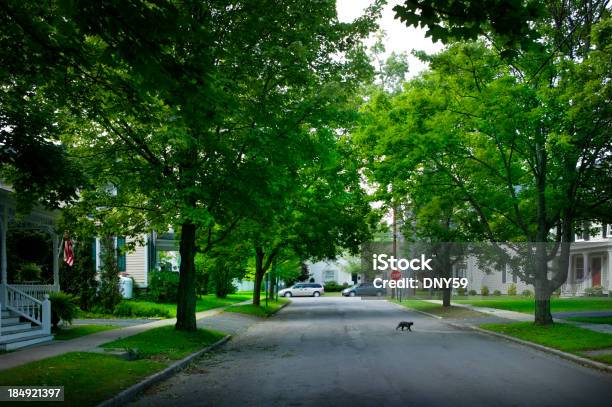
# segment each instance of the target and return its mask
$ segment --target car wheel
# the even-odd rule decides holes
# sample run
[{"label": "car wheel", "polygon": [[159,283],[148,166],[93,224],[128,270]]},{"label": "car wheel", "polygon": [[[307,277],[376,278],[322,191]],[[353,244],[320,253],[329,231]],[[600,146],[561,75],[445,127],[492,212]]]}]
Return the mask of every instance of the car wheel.
[{"label": "car wheel", "polygon": [[352,290],[349,294],[350,297],[355,297],[356,295],[357,294],[353,291]]},{"label": "car wheel", "polygon": [[320,295],[320,293],[316,291],[313,293],[313,297],[319,297]]},{"label": "car wheel", "polygon": [[291,292],[288,292],[284,294],[284,297],[288,298],[291,297],[292,297],[292,296]]},{"label": "car wheel", "polygon": [[376,295],[378,296],[376,297],[380,297],[384,294],[380,291],[378,291]]}]

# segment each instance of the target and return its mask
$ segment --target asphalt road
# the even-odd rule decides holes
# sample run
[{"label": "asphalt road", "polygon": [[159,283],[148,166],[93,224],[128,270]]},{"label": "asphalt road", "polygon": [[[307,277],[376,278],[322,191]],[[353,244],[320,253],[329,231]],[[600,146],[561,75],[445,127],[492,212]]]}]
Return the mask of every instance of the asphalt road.
[{"label": "asphalt road", "polygon": [[[526,347],[478,333],[452,328],[435,319],[409,311],[384,301],[366,301],[352,298],[323,297],[319,298],[294,298],[293,303],[274,317],[253,325],[235,338],[221,350],[200,360],[196,365],[148,391],[135,404],[143,406],[410,406],[599,406],[609,405],[612,398],[612,374],[603,373]],[[414,321],[413,332],[394,331],[399,320]]]}]

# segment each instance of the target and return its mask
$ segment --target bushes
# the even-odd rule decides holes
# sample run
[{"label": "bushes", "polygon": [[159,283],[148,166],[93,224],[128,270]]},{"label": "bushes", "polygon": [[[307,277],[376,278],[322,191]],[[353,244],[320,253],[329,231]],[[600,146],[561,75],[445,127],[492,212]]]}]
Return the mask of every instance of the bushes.
[{"label": "bushes", "polygon": [[522,292],[522,296],[527,297],[532,297],[533,295],[532,291],[527,289]]},{"label": "bushes", "polygon": [[482,286],[481,291],[481,295],[484,296],[488,296],[489,294],[489,288],[486,286]]},{"label": "bushes", "polygon": [[22,282],[37,282],[41,280],[42,271],[41,267],[34,263],[25,263],[20,266],[19,272],[19,280]]},{"label": "bushes", "polygon": [[113,315],[120,317],[140,317],[147,318],[156,317],[169,318],[172,316],[167,308],[162,306],[157,306],[153,304],[149,304],[129,301],[121,301],[115,308]]},{"label": "bushes", "polygon": [[344,283],[344,285],[339,284],[334,281],[329,281],[324,284],[324,290],[327,292],[339,292],[348,287],[348,283]]},{"label": "bushes", "polygon": [[466,292],[466,289],[462,287],[458,287],[456,291],[457,291],[457,295],[460,296],[465,296]]},{"label": "bushes", "polygon": [[71,324],[77,313],[77,299],[73,296],[60,291],[61,292],[52,293],[49,297],[51,304],[51,321],[54,329],[57,329],[60,320],[65,322]]},{"label": "bushes", "polygon": [[584,292],[586,296],[595,297],[599,297],[604,296],[603,292],[603,288],[600,284],[595,286],[586,288]]},{"label": "bushes", "polygon": [[496,290],[493,291],[493,295],[496,296],[501,296],[501,291],[496,289]]},{"label": "bushes", "polygon": [[152,301],[159,302],[173,303],[177,301],[179,281],[179,273],[170,271],[155,271],[150,274],[150,278],[147,297]]},{"label": "bushes", "polygon": [[477,291],[473,289],[472,289],[468,291],[468,295],[472,296],[476,296],[477,295]]},{"label": "bushes", "polygon": [[516,284],[512,283],[508,288],[507,290],[507,294],[510,296],[516,296],[517,292],[517,289]]}]

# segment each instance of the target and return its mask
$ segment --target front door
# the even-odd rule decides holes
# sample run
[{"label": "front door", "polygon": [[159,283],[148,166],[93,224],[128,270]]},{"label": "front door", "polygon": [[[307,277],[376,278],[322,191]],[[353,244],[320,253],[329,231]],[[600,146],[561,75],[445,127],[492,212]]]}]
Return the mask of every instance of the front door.
[{"label": "front door", "polygon": [[590,266],[592,278],[592,286],[601,286],[601,278],[602,258],[600,257],[592,257],[591,260],[591,264]]}]

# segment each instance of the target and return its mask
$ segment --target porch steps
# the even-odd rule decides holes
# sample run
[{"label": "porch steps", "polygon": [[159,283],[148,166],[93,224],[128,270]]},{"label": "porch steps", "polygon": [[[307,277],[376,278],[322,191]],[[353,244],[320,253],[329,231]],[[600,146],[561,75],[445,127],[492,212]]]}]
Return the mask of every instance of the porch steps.
[{"label": "porch steps", "polygon": [[18,315],[9,311],[5,310],[0,312],[2,313],[0,321],[0,351],[6,351],[18,349],[23,347],[45,342],[52,340],[54,336],[43,333],[41,328],[37,326],[35,327],[29,322],[23,322]]}]

